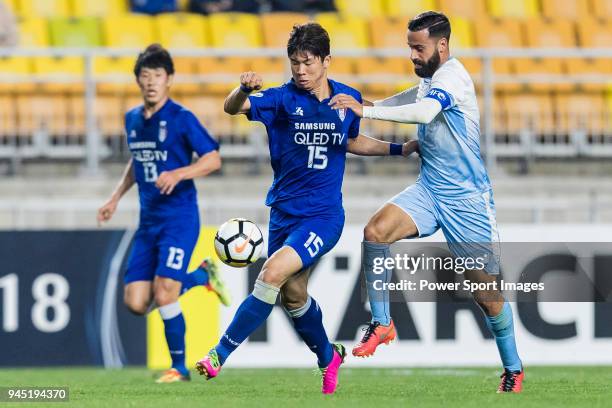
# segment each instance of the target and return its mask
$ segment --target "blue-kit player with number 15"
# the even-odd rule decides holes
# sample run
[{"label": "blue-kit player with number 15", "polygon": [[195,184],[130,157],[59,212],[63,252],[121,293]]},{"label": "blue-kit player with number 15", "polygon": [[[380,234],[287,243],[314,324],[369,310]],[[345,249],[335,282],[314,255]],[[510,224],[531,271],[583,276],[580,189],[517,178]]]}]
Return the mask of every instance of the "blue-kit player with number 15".
[{"label": "blue-kit player with number 15", "polygon": [[[113,215],[120,199],[134,184],[138,185],[140,204],[140,222],[134,237],[125,277],[124,301],[129,310],[141,316],[157,306],[164,323],[165,333],[173,366],[157,379],[158,384],[189,380],[189,372],[185,365],[185,323],[178,299],[180,295],[195,286],[205,286],[216,293],[224,304],[230,304],[227,292],[213,263],[207,258],[195,272],[186,273],[200,230],[199,215],[194,178],[205,176],[219,169],[221,165],[218,144],[190,111],[169,99],[169,91],[173,80],[174,68],[170,53],[155,43],[139,55],[134,68],[134,73],[143,98],[143,104],[129,111],[125,118],[126,139],[132,156],[117,187],[108,201],[98,210],[98,223],[108,221]],[[200,157],[192,163],[194,154]]]},{"label": "blue-kit player with number 15", "polygon": [[239,85],[226,99],[224,109],[228,114],[245,114],[249,120],[262,122],[266,126],[274,178],[265,203],[271,207],[269,228],[268,251],[269,258],[264,264],[252,292],[238,308],[232,321],[218,343],[195,367],[209,379],[217,376],[231,353],[268,318],[279,295],[283,306],[291,318],[298,335],[316,355],[322,375],[322,393],[331,395],[336,389],[339,369],[346,353],[343,345],[330,343],[323,326],[321,310],[317,302],[306,292],[310,267],[322,256],[333,248],[339,239],[344,225],[344,215],[341,190],[347,152],[362,155],[407,155],[416,149],[416,142],[398,145],[380,141],[359,134],[359,117],[349,110],[332,110],[328,103],[335,94],[348,93],[361,100],[359,92],[350,87],[327,78],[327,70],[331,61],[329,35],[318,23],[308,23],[294,26],[287,47],[293,78],[282,86],[259,92],[263,84],[262,78],[255,72],[242,73]]}]

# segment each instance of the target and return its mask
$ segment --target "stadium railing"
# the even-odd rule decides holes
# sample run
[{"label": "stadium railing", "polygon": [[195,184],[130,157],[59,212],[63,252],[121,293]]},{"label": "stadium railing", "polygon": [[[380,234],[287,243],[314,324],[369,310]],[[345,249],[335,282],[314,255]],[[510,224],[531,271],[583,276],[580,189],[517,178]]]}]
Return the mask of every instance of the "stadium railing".
[{"label": "stadium railing", "polygon": [[[494,170],[500,157],[612,157],[612,103],[612,76],[605,74],[502,74],[494,71],[494,60],[499,59],[598,59],[612,58],[612,48],[530,48],[502,49],[488,48],[484,49],[461,49],[452,52],[455,57],[479,60],[482,68],[480,73],[473,75],[479,94],[484,153],[489,169]],[[100,48],[88,49],[63,48],[41,49],[12,49],[0,49],[0,57],[77,57],[83,60],[83,74],[0,74],[0,80],[5,90],[25,85],[32,86],[31,95],[43,94],[57,84],[72,85],[81,95],[68,108],[77,111],[82,108],[84,119],[84,135],[63,135],[51,137],[50,126],[44,119],[54,109],[52,99],[43,99],[30,107],[29,116],[31,133],[25,142],[22,134],[3,134],[0,146],[0,158],[17,163],[24,159],[37,158],[83,160],[88,174],[96,174],[103,159],[126,153],[119,133],[113,140],[102,142],[100,120],[97,115],[101,108],[103,98],[99,94],[99,85],[111,83],[135,87],[132,73],[100,75],[94,72],[95,59],[100,57],[133,58],[140,50]],[[561,84],[579,85],[598,84],[608,93],[608,106],[602,106],[597,118],[590,118],[588,109],[580,111],[581,117],[575,118],[575,112],[564,105],[566,99],[558,98],[554,101],[558,106],[541,107],[552,102],[548,96],[545,104],[534,105],[539,112],[535,112],[514,96],[526,95],[520,91],[507,98],[495,91],[503,84],[516,84],[523,86],[546,85],[552,87]],[[260,158],[266,155],[265,136],[261,128],[234,122],[224,115],[220,104],[217,117],[205,121],[214,131],[217,120],[223,129],[224,156],[238,158]],[[174,58],[285,58],[285,51],[281,49],[260,48],[256,49],[218,49],[172,50]],[[401,84],[415,84],[419,80],[414,75],[369,73],[356,75],[350,72],[332,75],[357,87],[372,84],[387,84],[398,89]],[[178,74],[175,82],[177,87],[223,84],[227,88],[237,83],[237,74],[218,72],[213,74]],[[371,57],[407,59],[405,49],[340,50],[333,55],[339,59]],[[399,133],[399,138],[414,136],[414,127],[395,127],[381,133],[394,137]],[[290,74],[286,67],[284,72],[264,73],[266,83],[282,83]],[[366,123],[366,131],[376,137],[381,131],[381,126]],[[131,102],[137,103],[138,96],[132,92]],[[596,120],[598,124],[595,130],[590,124]],[[566,116],[561,118],[557,110]]]}]

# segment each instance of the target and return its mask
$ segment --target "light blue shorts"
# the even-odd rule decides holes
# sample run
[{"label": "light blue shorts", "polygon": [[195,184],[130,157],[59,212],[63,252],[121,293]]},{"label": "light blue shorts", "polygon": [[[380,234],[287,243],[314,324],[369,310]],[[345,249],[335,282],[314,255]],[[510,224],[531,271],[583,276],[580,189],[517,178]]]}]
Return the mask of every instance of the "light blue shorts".
[{"label": "light blue shorts", "polygon": [[452,254],[458,257],[465,257],[486,256],[485,271],[489,274],[494,275],[499,274],[499,236],[497,228],[494,202],[491,190],[463,199],[448,200],[435,198],[426,188],[417,182],[395,196],[389,202],[401,208],[411,217],[418,229],[418,237],[428,237],[441,228]]}]

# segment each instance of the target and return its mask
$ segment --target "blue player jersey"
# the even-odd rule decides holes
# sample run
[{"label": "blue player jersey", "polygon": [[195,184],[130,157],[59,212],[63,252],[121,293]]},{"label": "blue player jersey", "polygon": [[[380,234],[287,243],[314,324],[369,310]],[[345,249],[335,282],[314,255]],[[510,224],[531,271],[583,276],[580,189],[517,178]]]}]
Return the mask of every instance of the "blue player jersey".
[{"label": "blue player jersey", "polygon": [[192,112],[169,99],[162,108],[148,119],[144,118],[142,105],[133,109],[126,114],[125,125],[128,145],[132,155],[135,179],[138,186],[141,208],[141,220],[153,218],[166,218],[175,215],[178,211],[193,210],[197,211],[197,196],[193,180],[184,180],[178,183],[170,195],[162,195],[155,184],[160,173],[191,165],[194,153],[200,156],[218,149],[219,145],[209,134]]},{"label": "blue player jersey", "polygon": [[[316,96],[305,90],[299,89],[292,80],[279,87],[273,88],[248,96],[252,107],[247,114],[248,120],[259,121],[266,126],[274,178],[266,199],[266,205],[276,208],[295,216],[313,216],[343,212],[341,190],[344,172],[348,139],[358,137],[360,119],[350,109],[332,110],[328,104],[330,99],[319,101]],[[351,95],[362,103],[362,99],[359,91],[340,83],[329,80],[332,96],[339,93]]]}]

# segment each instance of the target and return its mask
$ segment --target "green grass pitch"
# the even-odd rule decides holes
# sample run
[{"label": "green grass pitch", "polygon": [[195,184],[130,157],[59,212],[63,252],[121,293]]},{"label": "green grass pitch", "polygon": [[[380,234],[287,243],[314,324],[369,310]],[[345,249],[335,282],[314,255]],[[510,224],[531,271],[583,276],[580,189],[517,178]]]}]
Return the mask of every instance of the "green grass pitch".
[{"label": "green grass pitch", "polygon": [[[193,372],[191,383],[153,384],[155,373],[143,368],[131,368],[120,370],[108,370],[89,368],[28,369],[0,369],[0,386],[69,386],[70,402],[51,406],[100,407],[110,408],[127,407],[160,407],[195,406],[218,407],[371,407],[382,406],[441,407],[588,407],[612,407],[612,367],[527,367],[523,393],[519,395],[499,395],[494,392],[499,382],[499,370],[492,368],[373,368],[341,368],[340,388],[334,396],[320,395],[320,379],[309,369],[224,369],[220,377],[207,382],[201,377]],[[18,406],[50,406],[42,403],[26,403]]]}]

